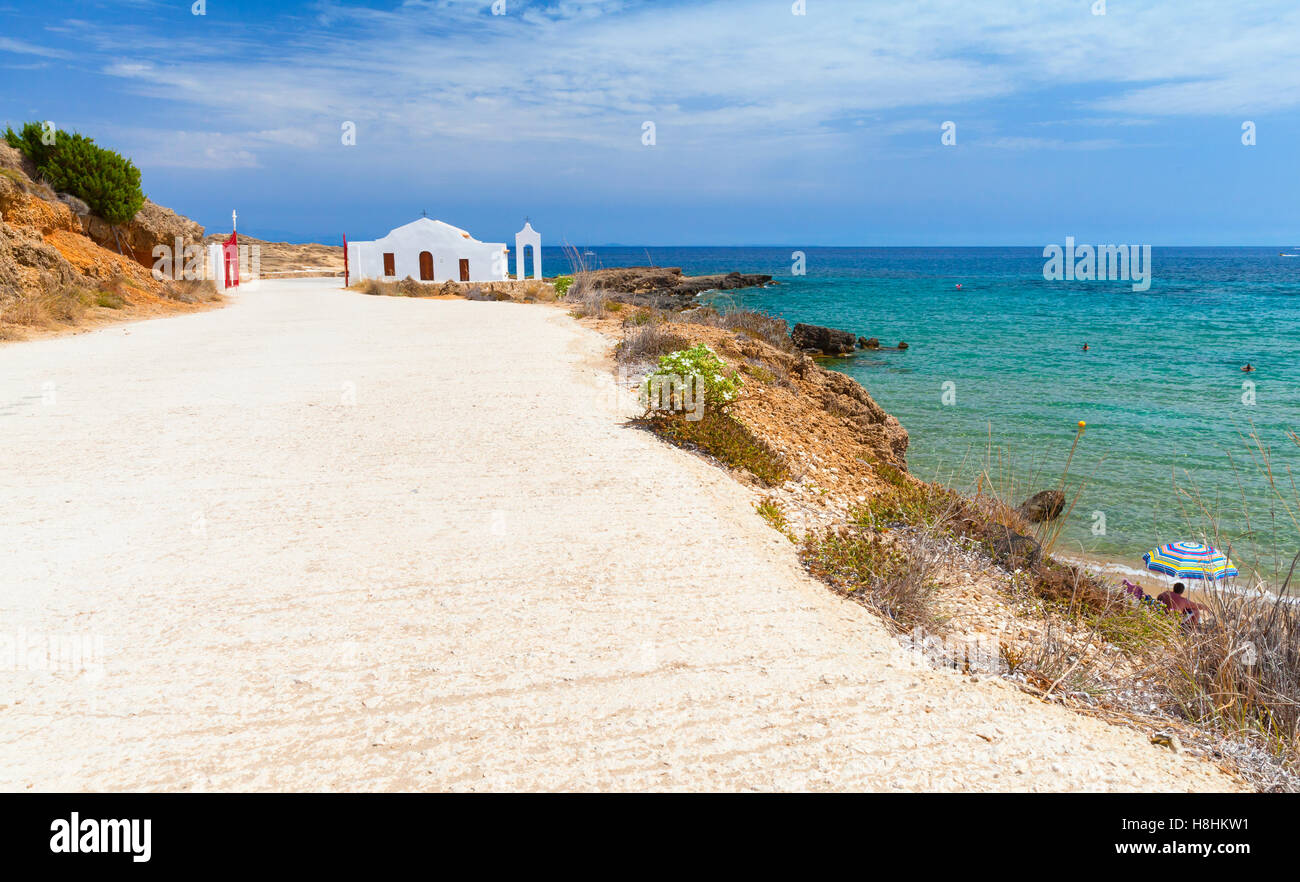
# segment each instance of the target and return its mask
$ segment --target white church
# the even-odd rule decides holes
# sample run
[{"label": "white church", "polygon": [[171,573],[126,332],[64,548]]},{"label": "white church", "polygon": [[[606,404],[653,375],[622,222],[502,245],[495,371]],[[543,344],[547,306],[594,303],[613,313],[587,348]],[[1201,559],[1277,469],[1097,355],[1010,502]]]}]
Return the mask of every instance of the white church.
[{"label": "white church", "polygon": [[[357,279],[401,280],[409,277],[422,282],[460,281],[465,282],[503,281],[509,279],[509,250],[505,243],[486,243],[475,239],[466,231],[441,221],[423,217],[393,230],[385,237],[372,241],[349,242],[347,256],[350,275]],[[540,237],[527,222],[516,238],[516,278],[525,279],[525,249],[532,250],[533,278],[541,279]]]}]

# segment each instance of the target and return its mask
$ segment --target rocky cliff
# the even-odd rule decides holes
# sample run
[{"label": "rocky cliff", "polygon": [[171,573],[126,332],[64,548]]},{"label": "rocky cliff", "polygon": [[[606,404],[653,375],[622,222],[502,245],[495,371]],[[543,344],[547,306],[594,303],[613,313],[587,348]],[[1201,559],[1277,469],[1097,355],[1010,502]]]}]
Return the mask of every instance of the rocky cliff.
[{"label": "rocky cliff", "polygon": [[185,244],[201,240],[203,229],[198,224],[148,201],[132,221],[114,231],[103,220],[91,215],[80,200],[55,193],[36,176],[29,160],[0,139],[0,340],[25,336],[23,328],[45,328],[60,324],[77,324],[87,314],[105,319],[214,299],[215,294],[197,286],[156,281],[151,274],[155,244],[173,245],[178,235]]}]

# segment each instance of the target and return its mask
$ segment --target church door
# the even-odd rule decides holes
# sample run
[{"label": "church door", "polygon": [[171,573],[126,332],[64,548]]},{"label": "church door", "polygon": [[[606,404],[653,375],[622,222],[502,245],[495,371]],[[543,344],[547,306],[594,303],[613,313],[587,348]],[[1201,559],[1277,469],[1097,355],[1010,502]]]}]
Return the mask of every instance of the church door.
[{"label": "church door", "polygon": [[433,257],[430,252],[425,251],[419,254],[420,277],[422,281],[434,281],[434,266]]}]

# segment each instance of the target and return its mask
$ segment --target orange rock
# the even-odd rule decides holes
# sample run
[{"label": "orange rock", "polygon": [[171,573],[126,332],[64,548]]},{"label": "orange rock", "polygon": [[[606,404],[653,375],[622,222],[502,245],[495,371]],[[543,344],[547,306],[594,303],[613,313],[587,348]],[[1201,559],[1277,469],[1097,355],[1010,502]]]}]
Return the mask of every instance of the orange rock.
[{"label": "orange rock", "polygon": [[81,225],[75,214],[64,204],[50,202],[25,192],[18,182],[6,176],[0,175],[0,217],[11,225],[33,228],[44,234],[59,230],[80,231]]}]

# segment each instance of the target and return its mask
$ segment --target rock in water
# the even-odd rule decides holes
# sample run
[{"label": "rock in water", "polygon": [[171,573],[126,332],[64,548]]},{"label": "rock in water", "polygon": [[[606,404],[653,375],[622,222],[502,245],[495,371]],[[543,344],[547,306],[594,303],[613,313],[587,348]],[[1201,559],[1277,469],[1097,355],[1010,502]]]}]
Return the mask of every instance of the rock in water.
[{"label": "rock in water", "polygon": [[880,349],[880,341],[877,337],[867,338],[859,336],[858,341],[859,346],[864,349]]},{"label": "rock in water", "polygon": [[800,323],[794,326],[791,332],[791,338],[795,346],[803,350],[817,350],[828,355],[841,355],[853,352],[858,339],[852,333],[831,328]]},{"label": "rock in water", "polygon": [[610,298],[636,305],[648,306],[664,309],[680,309],[692,304],[699,293],[712,290],[734,290],[742,288],[767,285],[773,278],[768,274],[744,274],[737,272],[705,276],[683,276],[680,267],[620,267],[590,270],[586,282],[593,288],[609,292]]},{"label": "rock in water", "polygon": [[1046,490],[1035,494],[1028,499],[1020,506],[1019,511],[1030,523],[1038,523],[1053,520],[1060,516],[1064,508],[1065,502],[1065,494],[1059,490]]}]

